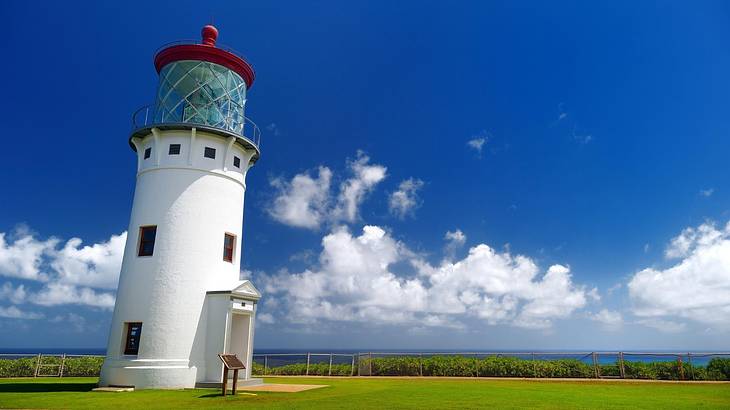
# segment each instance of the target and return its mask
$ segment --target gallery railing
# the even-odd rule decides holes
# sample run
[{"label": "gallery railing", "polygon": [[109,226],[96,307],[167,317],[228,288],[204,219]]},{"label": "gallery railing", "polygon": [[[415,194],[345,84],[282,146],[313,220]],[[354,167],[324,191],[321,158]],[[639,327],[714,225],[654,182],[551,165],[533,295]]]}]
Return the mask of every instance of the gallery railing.
[{"label": "gallery railing", "polygon": [[159,125],[172,124],[184,124],[192,126],[196,125],[224,130],[244,138],[253,144],[256,148],[260,150],[261,144],[261,132],[259,127],[248,117],[235,115],[225,115],[221,118],[215,117],[215,120],[206,121],[199,119],[203,116],[194,116],[189,119],[185,118],[184,111],[170,113],[166,111],[163,113],[161,108],[154,105],[148,105],[140,108],[132,114],[132,124],[133,130]]}]

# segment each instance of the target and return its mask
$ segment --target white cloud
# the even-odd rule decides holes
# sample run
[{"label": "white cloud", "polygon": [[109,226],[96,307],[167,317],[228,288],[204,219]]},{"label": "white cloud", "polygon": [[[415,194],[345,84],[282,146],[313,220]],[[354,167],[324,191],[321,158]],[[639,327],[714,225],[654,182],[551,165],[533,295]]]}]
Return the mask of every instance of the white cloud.
[{"label": "white cloud", "polygon": [[261,313],[256,315],[256,320],[266,324],[271,324],[275,323],[275,320],[272,314],[268,313]]},{"label": "white cloud", "polygon": [[0,273],[6,276],[39,282],[44,285],[37,291],[22,284],[15,286],[10,282],[4,283],[0,290],[0,300],[7,300],[16,305],[27,303],[49,306],[68,304],[85,305],[109,309],[114,306],[114,294],[94,289],[114,289],[117,285],[127,233],[112,235],[109,240],[83,247],[81,239],[74,237],[58,248],[59,240],[54,238],[42,241],[24,231],[16,234],[17,238],[12,242],[5,241],[6,233],[0,233]]},{"label": "white cloud", "polygon": [[459,228],[454,231],[447,231],[443,238],[447,241],[447,244],[452,246],[459,247],[464,245],[466,241],[466,236]]},{"label": "white cloud", "polygon": [[636,323],[649,327],[650,327],[665,333],[679,333],[686,330],[686,324],[670,320],[666,320],[655,318],[640,319]]},{"label": "white cloud", "polygon": [[658,323],[657,328],[666,326],[677,330],[676,319],[688,319],[707,324],[713,324],[723,327],[730,327],[730,223],[719,229],[713,224],[708,222],[696,228],[688,228],[682,231],[680,235],[672,239],[665,252],[667,259],[680,259],[667,269],[647,268],[633,275],[628,285],[629,294],[634,304],[633,312],[638,316],[648,318],[643,323],[649,325]]},{"label": "white cloud", "polygon": [[620,312],[608,310],[609,309],[602,309],[597,313],[590,315],[591,319],[600,323],[608,330],[617,330],[622,327],[623,323],[623,318]]},{"label": "white cloud", "polygon": [[51,266],[57,274],[56,280],[62,283],[82,285],[98,288],[113,289],[117,286],[127,235],[124,231],[121,235],[112,235],[108,241],[81,247],[82,240],[78,238],[71,238],[59,251],[53,250],[51,256]]},{"label": "white cloud", "polygon": [[[586,292],[573,284],[567,267],[555,264],[542,276],[533,260],[524,256],[498,252],[483,243],[472,248],[464,259],[455,262],[445,261],[437,266],[432,266],[378,226],[365,226],[360,236],[353,236],[345,226],[337,228],[323,238],[319,264],[301,272],[291,274],[286,271],[260,278],[266,293],[282,300],[283,316],[296,323],[314,322],[320,319],[338,321],[362,321],[372,323],[402,323],[441,326],[446,324],[453,325],[464,316],[479,318],[489,324],[505,324],[533,328],[549,328],[555,319],[567,317],[574,311],[586,305]],[[416,270],[413,275],[397,275],[390,269],[399,262],[408,262]]]},{"label": "white cloud", "polygon": [[44,254],[55,247],[59,241],[55,238],[51,238],[45,241],[36,240],[30,233],[25,230],[20,230],[15,233],[16,238],[12,243],[7,240],[8,234],[0,232],[0,275],[10,277],[33,280],[47,280],[47,276],[41,271],[41,266]]},{"label": "white cloud", "polygon": [[277,177],[270,182],[277,191],[273,206],[268,212],[274,219],[289,226],[313,229],[317,229],[324,223],[335,223],[339,221],[355,222],[359,217],[359,210],[360,206],[367,196],[386,176],[387,167],[376,164],[369,164],[369,157],[359,150],[356,159],[347,163],[352,176],[341,183],[337,197],[333,199],[331,192],[332,171],[326,167],[319,167],[319,172],[316,178],[311,177],[308,172],[295,175],[290,182]]},{"label": "white cloud", "polygon": [[307,173],[296,175],[290,182],[284,181],[280,178],[275,179],[270,182],[278,191],[273,206],[269,212],[274,219],[284,224],[297,227],[317,229],[327,216],[329,201],[329,195],[332,173],[327,167],[319,167],[317,178],[313,178]]},{"label": "white cloud", "polygon": [[463,246],[466,242],[467,237],[459,228],[454,231],[447,231],[443,238],[446,242],[445,249],[446,258],[450,259],[454,258],[457,250]]},{"label": "white cloud", "polygon": [[418,192],[424,185],[423,181],[419,179],[410,178],[400,183],[398,190],[392,192],[389,198],[389,209],[392,214],[402,219],[413,212],[419,205],[419,201]]},{"label": "white cloud", "polygon": [[43,315],[39,313],[23,311],[18,308],[14,306],[4,307],[0,306],[0,318],[23,319],[30,319],[34,320],[43,318]]},{"label": "white cloud", "polygon": [[90,288],[58,283],[50,283],[38,292],[30,296],[29,300],[36,304],[46,306],[67,305],[71,304],[97,307],[111,310],[114,307],[115,297],[112,293],[100,292]]},{"label": "white cloud", "polygon": [[713,188],[709,188],[707,189],[703,189],[699,191],[699,194],[704,197],[708,197],[712,196],[715,191],[715,189]]},{"label": "white cloud", "polygon": [[23,303],[26,299],[27,293],[24,285],[20,285],[15,287],[9,282],[5,282],[1,288],[0,286],[0,300],[9,300],[13,304],[19,304]]},{"label": "white cloud", "polygon": [[482,152],[483,148],[487,141],[487,137],[485,136],[476,136],[478,137],[474,137],[467,142],[467,146],[468,146],[476,151],[479,157],[481,157]]},{"label": "white cloud", "polygon": [[365,155],[362,151],[358,151],[356,160],[349,162],[349,167],[354,175],[341,184],[336,206],[334,210],[334,214],[337,219],[353,222],[357,220],[359,216],[359,207],[367,195],[380,182],[386,177],[387,168],[381,165],[375,164],[369,164],[369,157]]}]

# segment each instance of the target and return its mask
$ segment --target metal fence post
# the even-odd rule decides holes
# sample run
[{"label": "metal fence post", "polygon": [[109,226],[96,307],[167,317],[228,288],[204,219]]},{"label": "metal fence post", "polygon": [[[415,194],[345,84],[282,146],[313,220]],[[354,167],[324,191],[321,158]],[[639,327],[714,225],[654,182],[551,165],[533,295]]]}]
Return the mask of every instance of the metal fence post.
[{"label": "metal fence post", "polygon": [[422,357],[422,353],[419,353],[419,376],[423,377],[423,370]]},{"label": "metal fence post", "polygon": [[40,365],[41,365],[42,358],[42,354],[40,352],[37,357],[37,361],[36,368],[34,373],[34,377],[38,377]]},{"label": "metal fence post", "polygon": [[372,376],[372,352],[369,352],[369,376]]},{"label": "metal fence post", "polygon": [[536,378],[538,377],[537,372],[537,364],[534,351],[530,354],[532,355],[533,367],[533,377]]},{"label": "metal fence post", "polygon": [[332,364],[333,359],[333,355],[331,352],[329,360],[329,367],[328,376],[331,376]]},{"label": "metal fence post", "polygon": [[620,376],[623,380],[625,377],[625,373],[624,356],[623,352],[619,352],[619,364]]},{"label": "metal fence post", "polygon": [[265,355],[265,362],[264,375],[267,375],[268,369],[268,355]]},{"label": "metal fence post", "polygon": [[306,372],[307,377],[309,374],[310,361],[310,357],[311,353],[308,352],[307,355]]},{"label": "metal fence post", "polygon": [[352,356],[351,373],[350,377],[351,376],[354,376],[355,357],[354,353]]},{"label": "metal fence post", "polygon": [[479,359],[478,354],[479,353],[475,354],[475,358],[476,376],[478,379],[479,375]]},{"label": "metal fence post", "polygon": [[688,361],[690,370],[690,380],[694,380],[694,375],[692,362],[691,357],[691,353],[687,352],[688,357]]},{"label": "metal fence post", "polygon": [[597,358],[597,354],[596,352],[592,352],[592,356],[594,368],[595,378],[600,378],[600,372]]},{"label": "metal fence post", "polygon": [[65,352],[63,355],[62,353],[61,363],[59,371],[59,378],[61,378],[63,377],[65,362],[66,356]]},{"label": "metal fence post", "polygon": [[683,367],[682,356],[680,355],[679,354],[677,358],[679,370],[679,376],[680,380],[684,380],[684,369]]}]

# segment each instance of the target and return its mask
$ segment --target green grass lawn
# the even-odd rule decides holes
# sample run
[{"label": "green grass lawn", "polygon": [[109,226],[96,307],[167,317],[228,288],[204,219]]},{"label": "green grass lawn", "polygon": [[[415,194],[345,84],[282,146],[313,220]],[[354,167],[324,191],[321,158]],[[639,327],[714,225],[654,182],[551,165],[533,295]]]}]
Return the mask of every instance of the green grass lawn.
[{"label": "green grass lawn", "polygon": [[408,408],[428,409],[492,407],[509,408],[730,408],[730,384],[699,384],[600,382],[580,382],[426,378],[422,379],[336,378],[273,378],[265,378],[268,383],[323,384],[329,387],[296,393],[259,393],[255,396],[242,395],[222,397],[219,390],[211,389],[166,390],[143,390],[130,393],[109,393],[91,392],[97,380],[93,378],[74,378],[0,379],[0,408],[121,408],[126,410],[140,408],[231,408],[235,407],[256,408]]}]

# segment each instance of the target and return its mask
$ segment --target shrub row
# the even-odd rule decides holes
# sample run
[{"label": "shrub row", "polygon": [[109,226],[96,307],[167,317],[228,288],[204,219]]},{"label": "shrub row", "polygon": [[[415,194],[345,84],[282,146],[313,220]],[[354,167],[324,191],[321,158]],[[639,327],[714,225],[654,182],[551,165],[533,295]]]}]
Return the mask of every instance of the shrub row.
[{"label": "shrub row", "polygon": [[[307,365],[299,363],[266,368],[261,364],[254,362],[252,368],[252,374],[259,375],[303,375],[307,374]],[[330,374],[330,370],[329,363],[310,363],[308,375],[326,376]],[[352,376],[352,368],[351,364],[333,364],[331,370],[331,376]]]},{"label": "shrub row", "polygon": [[[415,356],[391,356],[361,359],[354,369],[354,373],[368,374],[372,369],[372,376],[453,376],[476,377],[528,377],[551,378],[590,378],[595,376],[593,366],[576,359],[536,360],[493,356],[482,358],[459,356],[429,356],[420,358]],[[675,361],[653,362],[624,361],[625,378],[665,380],[730,380],[730,358],[712,358],[706,366],[697,366],[684,362],[681,367]],[[104,357],[68,357],[64,364],[64,376],[91,377],[99,376]],[[13,359],[0,359],[0,377],[33,377],[35,373],[37,357]],[[261,363],[253,363],[252,373],[258,375],[303,375],[307,373],[307,365],[302,363],[289,364],[265,369]],[[309,367],[309,375],[330,375],[330,367],[328,363],[311,363]],[[350,364],[332,364],[331,376],[350,376],[353,370]],[[601,376],[620,376],[619,364],[600,364]],[[59,357],[43,356],[43,364],[53,364],[60,365],[61,361]],[[44,368],[46,373],[56,373],[57,368]]]},{"label": "shrub row", "polygon": [[[492,356],[484,358],[457,356],[388,356],[390,357],[363,358],[356,364],[355,375],[359,366],[360,374],[371,374],[375,376],[448,376],[473,377],[527,377],[550,378],[595,378],[595,370],[593,366],[576,359],[533,360],[510,357],[500,357]],[[655,362],[624,361],[625,378],[665,380],[730,380],[730,359],[712,358],[706,367],[683,363],[681,367],[675,361]],[[262,364],[254,363],[252,371],[257,375],[306,375],[307,365],[299,363],[265,368]],[[620,376],[620,364],[599,364],[601,376]],[[309,375],[327,375],[329,370],[328,362],[309,365]],[[350,364],[337,364],[332,366],[332,375],[350,375],[351,368]]]},{"label": "shrub row", "polygon": [[[64,376],[73,377],[94,377],[99,375],[104,358],[102,357],[67,357],[64,362]],[[31,358],[7,359],[0,359],[0,377],[34,377],[37,364],[37,357],[29,357]],[[44,356],[42,360],[42,364],[47,365],[61,365],[61,358],[53,356]],[[41,369],[41,374],[58,374],[58,367],[45,367]]]}]

